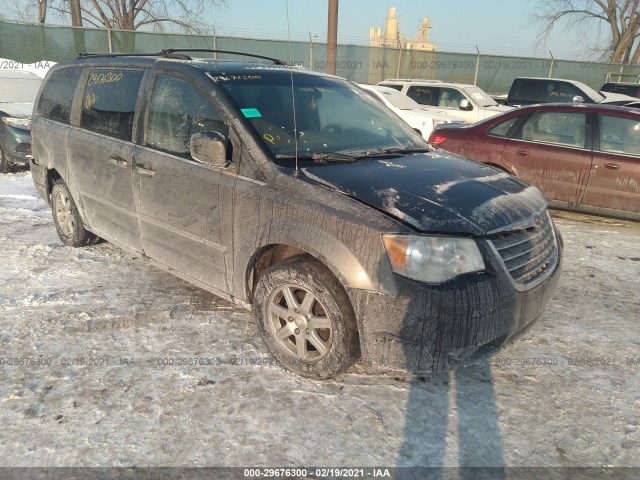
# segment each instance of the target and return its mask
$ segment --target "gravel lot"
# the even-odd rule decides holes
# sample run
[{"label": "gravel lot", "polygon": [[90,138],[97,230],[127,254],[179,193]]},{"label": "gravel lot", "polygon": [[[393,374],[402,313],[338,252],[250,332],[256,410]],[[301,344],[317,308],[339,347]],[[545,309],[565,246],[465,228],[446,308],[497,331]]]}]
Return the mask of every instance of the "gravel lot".
[{"label": "gravel lot", "polygon": [[559,212],[555,216],[565,239],[565,268],[558,292],[539,323],[522,339],[483,361],[454,372],[419,378],[356,367],[339,378],[325,383],[300,379],[273,364],[257,333],[251,314],[152,267],[106,243],[82,249],[65,248],[57,238],[48,206],[38,198],[27,171],[0,175],[0,466],[301,466],[467,466],[556,467],[593,466],[640,467],[640,224]]}]

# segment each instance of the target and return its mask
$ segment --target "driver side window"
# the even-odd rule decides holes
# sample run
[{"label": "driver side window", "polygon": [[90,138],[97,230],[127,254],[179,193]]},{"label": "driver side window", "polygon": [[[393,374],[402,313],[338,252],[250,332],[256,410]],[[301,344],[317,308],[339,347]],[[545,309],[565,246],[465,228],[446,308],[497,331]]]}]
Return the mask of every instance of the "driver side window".
[{"label": "driver side window", "polygon": [[440,88],[440,93],[438,102],[438,106],[448,108],[459,109],[460,103],[463,99],[466,99],[462,93],[454,89],[448,88]]},{"label": "driver side window", "polygon": [[193,85],[186,81],[173,76],[160,74],[156,77],[147,123],[145,146],[191,160],[189,144],[191,136],[196,133],[217,131],[227,138],[228,128],[216,110],[203,93]]},{"label": "driver side window", "polygon": [[640,123],[637,119],[602,115],[600,118],[600,151],[612,153],[617,153],[637,156],[640,155]]}]

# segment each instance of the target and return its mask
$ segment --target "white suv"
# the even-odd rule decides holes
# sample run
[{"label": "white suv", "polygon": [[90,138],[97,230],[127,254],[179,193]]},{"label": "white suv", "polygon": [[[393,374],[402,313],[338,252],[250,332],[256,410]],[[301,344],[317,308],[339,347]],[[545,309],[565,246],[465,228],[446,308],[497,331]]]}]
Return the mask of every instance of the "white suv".
[{"label": "white suv", "polygon": [[454,118],[470,123],[485,119],[509,111],[513,108],[500,105],[489,95],[477,86],[432,80],[408,79],[389,79],[377,84],[398,90],[414,100],[430,111],[441,114],[447,114]]},{"label": "white suv", "polygon": [[429,110],[395,89],[378,85],[359,84],[359,86],[367,91],[375,98],[383,103],[400,117],[415,130],[421,134],[427,141],[435,126],[443,124],[460,123],[464,122],[450,115],[437,113]]}]

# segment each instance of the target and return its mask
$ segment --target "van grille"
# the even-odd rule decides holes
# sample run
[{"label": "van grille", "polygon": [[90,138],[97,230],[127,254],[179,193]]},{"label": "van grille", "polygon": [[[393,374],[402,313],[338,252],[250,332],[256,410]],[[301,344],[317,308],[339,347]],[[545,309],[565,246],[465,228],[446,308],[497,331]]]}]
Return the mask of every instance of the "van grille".
[{"label": "van grille", "polygon": [[552,224],[548,212],[529,228],[500,234],[491,240],[515,283],[525,288],[530,288],[539,283],[552,273],[558,261],[558,248]]}]

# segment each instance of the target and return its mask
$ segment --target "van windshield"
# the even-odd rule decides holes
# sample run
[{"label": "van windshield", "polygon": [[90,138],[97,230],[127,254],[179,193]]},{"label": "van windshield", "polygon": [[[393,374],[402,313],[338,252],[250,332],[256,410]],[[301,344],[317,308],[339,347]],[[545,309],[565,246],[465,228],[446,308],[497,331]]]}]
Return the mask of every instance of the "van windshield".
[{"label": "van windshield", "polygon": [[211,77],[228,92],[239,111],[254,128],[272,154],[280,158],[296,154],[296,131],[298,142],[298,155],[309,156],[340,152],[352,154],[393,149],[428,148],[428,144],[411,128],[364,92],[354,88],[347,82],[339,79],[295,71],[281,70],[268,71],[258,70],[251,72],[243,71],[238,74],[210,73]]}]

